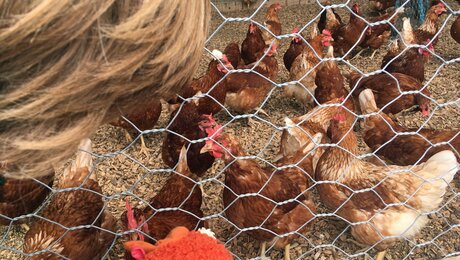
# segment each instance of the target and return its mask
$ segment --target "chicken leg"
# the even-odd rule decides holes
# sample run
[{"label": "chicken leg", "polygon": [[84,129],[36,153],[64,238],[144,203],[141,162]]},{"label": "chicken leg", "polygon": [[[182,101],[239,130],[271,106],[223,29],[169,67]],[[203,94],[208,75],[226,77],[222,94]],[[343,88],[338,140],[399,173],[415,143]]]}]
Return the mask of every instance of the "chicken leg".
[{"label": "chicken leg", "polygon": [[385,258],[386,251],[382,251],[378,253],[377,254],[375,258],[377,260],[384,260]]},{"label": "chicken leg", "polygon": [[23,222],[20,226],[26,231],[30,231],[28,230],[30,229],[28,225],[24,223]]},{"label": "chicken leg", "polygon": [[357,54],[353,56],[350,60],[351,61],[359,57],[360,57],[361,54],[366,50],[368,49],[364,48],[360,50]]},{"label": "chicken leg", "polygon": [[377,50],[374,50],[371,56],[370,57],[371,61],[373,59],[375,54],[376,54]]},{"label": "chicken leg", "polygon": [[290,260],[290,244],[287,244],[284,249],[284,260]]},{"label": "chicken leg", "polygon": [[152,150],[152,149],[147,148],[143,135],[142,134],[140,138],[141,142],[141,152],[142,152],[147,156],[145,157],[149,158],[149,155]]},{"label": "chicken leg", "polygon": [[203,198],[207,198],[210,196],[206,194],[204,189],[204,185],[205,184],[201,183],[199,185]]},{"label": "chicken leg", "polygon": [[128,143],[132,143],[133,140],[128,130],[124,129],[123,129],[124,131],[125,137]]},{"label": "chicken leg", "polygon": [[261,260],[265,260],[267,259],[265,255],[266,247],[266,243],[265,241],[261,243],[260,252],[260,256]]}]

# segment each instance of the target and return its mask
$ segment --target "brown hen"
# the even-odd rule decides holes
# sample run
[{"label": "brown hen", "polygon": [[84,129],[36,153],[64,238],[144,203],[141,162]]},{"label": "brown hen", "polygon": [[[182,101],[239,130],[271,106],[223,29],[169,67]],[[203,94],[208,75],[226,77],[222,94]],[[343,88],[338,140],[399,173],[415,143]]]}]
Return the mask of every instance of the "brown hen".
[{"label": "brown hen", "polygon": [[[328,60],[330,61],[325,61],[321,64],[319,69],[316,74],[315,83],[317,87],[314,92],[316,101],[319,105],[338,98],[346,98],[349,93],[345,88],[344,79],[337,65],[336,61],[332,60]],[[352,98],[347,98],[345,105],[352,111],[354,111],[354,106]],[[334,58],[334,51],[332,46],[329,46],[326,58]]]},{"label": "brown hen", "polygon": [[426,44],[426,40],[432,39],[433,46],[435,46],[439,39],[439,35],[437,35],[439,28],[439,24],[438,24],[440,16],[447,11],[443,3],[438,3],[438,4],[431,6],[427,12],[425,18],[424,22],[418,29],[414,31],[415,39],[416,43],[421,44]]},{"label": "brown hen", "polygon": [[361,42],[359,46],[363,48],[369,48],[373,50],[373,52],[369,59],[372,59],[377,51],[381,46],[387,42],[391,34],[391,27],[390,23],[394,25],[399,16],[399,14],[403,13],[404,8],[398,8],[392,13],[386,13],[377,17],[368,18],[371,23],[387,20],[390,24],[387,23],[371,26],[367,29],[364,41]]},{"label": "brown hen", "polygon": [[54,179],[54,169],[50,167],[49,173],[35,179],[27,178],[11,178],[7,173],[12,166],[5,163],[0,163],[0,225],[7,225],[14,224],[23,223],[23,219],[13,220],[12,219],[20,216],[32,213],[42,204],[51,190]]},{"label": "brown hen", "polygon": [[308,41],[310,46],[303,48],[301,53],[295,58],[290,71],[290,79],[293,81],[299,81],[299,83],[290,84],[283,88],[286,96],[293,97],[302,103],[305,108],[314,103],[314,92],[316,88],[315,81],[316,73],[319,67],[317,66],[323,56],[323,47],[329,46],[333,40],[329,31],[324,29],[321,34],[314,37]]},{"label": "brown hen", "polygon": [[[439,152],[445,150],[452,149],[459,160],[460,158],[460,135],[458,135],[458,130],[444,131],[425,129],[407,128],[400,126],[384,113],[381,112],[376,115],[370,116],[365,119],[363,136],[366,144],[379,155],[398,165],[411,165],[427,161],[430,157]],[[359,97],[360,105],[364,113],[368,114],[376,112],[380,110],[377,106],[371,90],[367,89],[362,91]],[[398,133],[409,132],[418,132],[420,135],[415,134],[411,135],[398,135]],[[450,144],[431,146],[442,142],[447,142]]]},{"label": "brown hen", "polygon": [[[283,61],[285,66],[288,71],[290,71],[292,64],[297,56],[301,54],[303,50],[307,45],[303,39],[299,36],[295,36],[291,41],[289,48],[287,50],[283,56]],[[297,27],[292,30],[292,33],[298,33],[299,31],[299,27]]]},{"label": "brown hen", "polygon": [[[331,106],[334,104],[340,104],[344,101],[340,99],[334,99],[324,104],[328,106],[316,107],[304,115],[291,119],[287,117],[285,119],[286,129],[284,129],[281,135],[280,149],[275,159],[277,161],[284,157],[291,157],[304,147],[312,146],[312,145],[326,142],[326,132],[330,123],[331,118],[335,115],[339,106]],[[305,159],[310,161],[304,165],[304,170],[308,173],[310,173],[312,178],[315,179],[314,171],[318,160],[324,151],[323,147],[318,147],[314,154],[310,155]]]},{"label": "brown hen", "polygon": [[[447,150],[437,153],[420,166],[400,166],[390,165],[380,166],[360,160],[358,152],[357,137],[345,115],[339,112],[333,119],[329,128],[331,143],[341,147],[332,146],[326,150],[319,160],[316,171],[317,180],[327,182],[318,184],[318,191],[323,203],[342,218],[351,224],[351,234],[360,243],[371,246],[381,251],[386,249],[401,238],[409,239],[417,235],[428,222],[427,213],[431,212],[439,207],[448,186],[459,168],[456,158],[452,151]],[[380,252],[377,259],[383,259],[385,252]]]},{"label": "brown hen", "polygon": [[[325,29],[330,31],[333,35],[337,29],[341,26],[343,25],[341,18],[335,11],[333,8],[327,8],[326,10],[321,13],[320,19],[318,23],[318,28],[321,33],[324,29]],[[328,1],[322,4],[326,6],[331,5],[332,4]]]},{"label": "brown hen", "polygon": [[346,57],[343,56],[348,53],[353,46],[357,46],[365,39],[365,35],[363,34],[366,29],[367,24],[364,20],[359,17],[363,17],[360,8],[359,4],[355,3],[352,8],[350,15],[349,23],[341,26],[332,34],[334,41],[333,45],[335,49],[339,54],[341,56],[345,58],[349,58],[350,57],[349,53]]},{"label": "brown hen", "polygon": [[[421,111],[423,116],[428,116],[430,112],[430,100],[427,98],[430,97],[430,93],[427,88],[423,88],[423,85],[416,79],[410,76],[404,74],[398,73],[385,74],[385,73],[363,77],[359,73],[353,72],[348,77],[352,94],[356,99],[364,89],[371,89],[376,97],[377,106],[383,108],[383,112],[387,113],[396,114],[402,111],[417,105]],[[401,91],[420,91],[422,94],[407,94],[401,95]]]},{"label": "brown hen", "polygon": [[225,54],[229,62],[232,64],[233,68],[237,68],[240,63],[241,57],[241,53],[239,47],[239,45],[235,42],[231,42],[233,43],[229,43],[224,50],[223,54]]},{"label": "brown hen", "polygon": [[[129,132],[133,130],[138,130],[142,131],[149,130],[153,128],[157,122],[161,114],[162,106],[160,100],[152,98],[141,103],[130,111],[125,114],[121,110],[120,113],[124,117],[120,117],[109,123],[114,126],[119,127],[124,129],[127,141],[131,143],[133,140]],[[141,150],[148,158],[150,149],[147,148],[145,142],[144,137],[142,134],[140,138],[141,142]]]},{"label": "brown hen", "polygon": [[226,85],[221,80],[229,70],[233,69],[233,67],[226,55],[217,50],[213,50],[213,55],[218,59],[210,61],[206,74],[187,83],[183,88],[179,95],[181,98],[177,97],[173,100],[167,101],[171,104],[170,110],[175,111],[180,105],[183,99],[192,97],[199,92],[202,94],[207,94],[203,97],[199,98],[198,111],[199,114],[216,114],[221,110],[225,101],[226,91]]},{"label": "brown hen", "polygon": [[255,24],[251,22],[248,29],[246,37],[243,41],[241,47],[241,57],[246,65],[257,61],[257,54],[264,50],[265,46],[265,42],[262,36],[262,32],[261,31],[256,24]]},{"label": "brown hen", "polygon": [[[416,79],[421,83],[425,80],[425,61],[430,54],[429,50],[433,50],[431,43],[428,47],[429,51],[423,48],[410,48],[406,49],[401,52],[397,52],[390,51],[384,56],[382,60],[381,69],[382,69],[390,73],[401,73],[412,77]],[[395,44],[398,44],[398,40],[395,40]]]},{"label": "brown hen", "polygon": [[[281,23],[279,17],[278,18],[278,13],[281,9],[282,8],[280,3],[275,3],[271,5],[270,5],[267,12],[266,17],[266,21],[264,22],[265,30],[262,30],[262,36],[264,40],[266,46],[270,45],[273,41],[275,39],[273,35],[277,36],[281,35],[282,29]],[[279,40],[276,40],[274,44],[279,45]]]},{"label": "brown hen", "polygon": [[[172,175],[158,193],[150,200],[149,205],[142,209],[132,209],[127,201],[127,211],[121,215],[121,220],[126,230],[140,230],[150,237],[144,238],[142,233],[138,234],[134,233],[131,234],[131,240],[144,239],[151,243],[156,242],[151,239],[160,240],[166,237],[174,227],[183,226],[190,230],[194,230],[203,227],[204,222],[199,219],[204,216],[201,210],[202,198],[202,194],[198,184],[191,179],[191,173],[188,167],[187,158],[187,152],[185,146],[181,148],[180,157],[176,170],[177,173],[172,173]],[[162,211],[157,210],[166,208],[176,208]]]},{"label": "brown hen", "polygon": [[[92,164],[91,142],[88,138],[81,142],[79,151],[74,162],[66,169],[58,185],[60,189],[75,188],[76,190],[63,191],[54,194],[49,204],[40,214],[41,218],[32,224],[24,239],[24,252],[28,254],[42,252],[29,258],[32,259],[62,259],[61,255],[70,259],[101,259],[108,251],[115,239],[116,221],[112,215],[106,210],[101,188],[98,183]],[[76,228],[71,230],[67,228]]]},{"label": "brown hen", "polygon": [[[259,60],[262,59],[254,69],[252,68],[258,63],[251,64],[244,66],[240,66],[239,69],[253,69],[253,71],[246,72],[233,73],[226,77],[225,82],[227,89],[227,94],[225,102],[229,107],[239,113],[249,113],[256,109],[257,109],[263,113],[266,113],[259,108],[260,104],[264,101],[271,88],[272,84],[268,79],[275,80],[278,73],[278,63],[275,56],[277,46],[272,44],[271,48],[266,50],[267,52],[264,58],[265,52],[259,52],[257,56]],[[255,71],[263,76],[258,75]],[[251,118],[249,122],[253,122]]]},{"label": "brown hen", "polygon": [[[310,184],[310,177],[297,167],[288,167],[277,170],[271,166],[261,167],[255,159],[234,159],[237,157],[246,155],[235,136],[226,133],[214,135],[214,139],[221,145],[209,140],[202,151],[209,152],[216,158],[222,158],[227,166],[225,172],[225,188],[223,194],[223,198],[226,218],[240,229],[247,228],[256,228],[248,232],[252,237],[262,242],[261,251],[261,256],[264,260],[265,243],[274,243],[276,248],[285,247],[285,259],[289,259],[289,243],[298,236],[298,232],[305,230],[316,212],[316,207],[308,191]],[[297,164],[302,168],[305,160],[301,160],[312,150],[306,147],[306,150],[301,150],[291,158],[281,158],[279,166]],[[274,234],[283,235],[293,231],[297,233],[280,238]],[[257,193],[261,196],[239,196],[247,193]],[[294,202],[286,202],[295,198]],[[263,230],[268,228],[271,232]]]},{"label": "brown hen", "polygon": [[172,113],[167,129],[169,130],[165,136],[162,147],[162,157],[163,161],[168,167],[173,168],[177,164],[181,150],[184,145],[188,148],[187,157],[188,167],[192,173],[198,176],[202,176],[214,163],[214,158],[208,154],[200,154],[200,149],[205,145],[204,141],[192,143],[190,141],[198,140],[207,137],[206,128],[213,126],[213,122],[209,122],[208,117],[199,113],[198,108],[201,101],[193,100],[193,101],[186,103],[176,111]]}]

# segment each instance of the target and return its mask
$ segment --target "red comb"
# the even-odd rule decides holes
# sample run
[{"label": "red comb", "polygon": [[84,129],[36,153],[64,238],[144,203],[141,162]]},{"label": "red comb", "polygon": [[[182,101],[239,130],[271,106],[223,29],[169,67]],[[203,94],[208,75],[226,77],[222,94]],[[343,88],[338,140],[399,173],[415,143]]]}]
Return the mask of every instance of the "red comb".
[{"label": "red comb", "polygon": [[345,120],[345,116],[343,114],[339,113],[337,113],[333,118],[334,121],[340,122],[344,122]]},{"label": "red comb", "polygon": [[361,12],[360,11],[360,7],[358,3],[356,3],[352,6],[352,10],[357,13]]},{"label": "red comb", "polygon": [[329,30],[325,29],[323,29],[322,34],[327,36],[331,36],[331,32]]},{"label": "red comb", "polygon": [[340,107],[337,108],[337,111],[333,118],[333,120],[340,122],[344,122],[345,121],[345,117],[342,113],[343,109],[344,108],[340,106]]},{"label": "red comb", "polygon": [[297,25],[292,31],[292,33],[298,33],[300,29],[299,25],[298,27]]},{"label": "red comb", "polygon": [[206,128],[205,130],[208,135],[208,137],[212,137],[214,139],[218,137],[222,134],[222,129],[223,129],[222,125],[216,124],[215,126],[210,128]]},{"label": "red comb", "polygon": [[[342,96],[338,99],[342,102],[345,100],[345,96]],[[341,108],[341,107],[340,106],[340,108]]]},{"label": "red comb", "polygon": [[128,199],[126,198],[125,206],[126,206],[127,213],[128,227],[129,229],[133,229],[137,228],[137,222],[134,217],[134,213],[132,208],[130,204],[129,203]]},{"label": "red comb", "polygon": [[[127,211],[128,229],[130,230],[137,229],[138,225],[136,220],[134,216],[134,212],[133,209],[129,203],[128,199],[126,198],[125,206],[126,206]],[[144,237],[143,234],[139,234],[138,232],[138,236],[141,241],[144,241]]]}]

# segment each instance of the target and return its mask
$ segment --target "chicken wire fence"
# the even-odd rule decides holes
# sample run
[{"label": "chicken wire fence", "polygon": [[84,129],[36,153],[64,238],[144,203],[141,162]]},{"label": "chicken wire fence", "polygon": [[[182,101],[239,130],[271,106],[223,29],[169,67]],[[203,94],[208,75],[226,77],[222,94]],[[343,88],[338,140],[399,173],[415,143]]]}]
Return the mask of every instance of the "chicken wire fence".
[{"label": "chicken wire fence", "polygon": [[[342,181],[353,167],[345,168],[336,180],[319,180],[300,166],[302,160],[315,154],[319,148],[330,149],[341,146],[341,142],[323,142],[302,127],[302,123],[314,117],[314,112],[324,108],[339,106],[353,114],[355,129],[349,128],[349,132],[362,131],[358,124],[381,112],[405,95],[421,94],[430,100],[433,110],[429,116],[419,121],[416,130],[403,131],[386,121],[394,136],[381,145],[385,146],[400,136],[418,136],[431,145],[422,155],[428,154],[431,148],[447,145],[459,156],[453,144],[458,136],[458,132],[449,139],[434,143],[421,129],[437,129],[430,121],[439,122],[443,120],[458,122],[459,108],[458,85],[454,85],[454,91],[446,93],[440,98],[425,95],[421,90],[445,84],[455,84],[442,76],[454,75],[452,80],[458,80],[458,47],[452,47],[455,54],[451,57],[431,48],[426,44],[405,44],[405,49],[420,48],[430,53],[433,72],[419,90],[404,91],[396,77],[382,69],[364,71],[373,62],[361,63],[366,57],[351,59],[323,57],[315,52],[316,57],[321,60],[304,73],[304,77],[295,80],[279,74],[276,80],[267,77],[255,69],[267,55],[268,51],[250,68],[234,68],[215,83],[210,90],[186,99],[181,104],[179,111],[189,102],[205,97],[220,102],[209,93],[229,76],[238,73],[254,73],[270,82],[272,86],[254,112],[239,114],[222,104],[222,112],[215,117],[223,132],[230,131],[242,140],[241,144],[247,149],[247,155],[234,157],[234,161],[225,165],[216,161],[205,177],[196,178],[183,175],[176,169],[153,164],[130,152],[143,136],[147,138],[155,135],[172,134],[187,140],[189,152],[192,144],[203,143],[210,140],[216,144],[219,133],[215,132],[208,137],[191,140],[180,133],[168,129],[174,119],[162,127],[142,131],[133,123],[139,134],[128,146],[118,150],[102,149],[101,138],[94,140],[96,151],[92,153],[95,166],[91,175],[100,175],[99,165],[110,159],[118,158],[118,165],[105,168],[121,171],[115,185],[120,185],[121,192],[105,192],[105,176],[100,176],[101,192],[80,186],[67,188],[52,186],[40,179],[34,180],[51,192],[46,201],[30,213],[12,218],[2,213],[1,217],[11,222],[4,229],[0,247],[5,252],[4,258],[29,257],[45,252],[67,259],[66,251],[56,246],[64,242],[65,236],[75,231],[92,229],[114,235],[101,257],[119,258],[124,254],[121,244],[130,234],[140,233],[156,242],[160,238],[152,237],[140,223],[137,229],[122,228],[120,223],[114,231],[103,228],[98,220],[106,209],[113,212],[118,220],[124,209],[124,197],[151,208],[155,213],[145,218],[143,223],[147,223],[161,212],[174,211],[186,212],[204,222],[208,222],[208,226],[231,252],[235,259],[259,258],[260,237],[246,235],[247,231],[262,230],[268,232],[263,236],[266,241],[279,241],[294,234],[298,237],[289,242],[291,257],[299,259],[315,259],[359,257],[374,257],[377,252],[384,250],[378,247],[379,242],[390,239],[397,239],[387,250],[388,259],[410,258],[449,257],[460,255],[459,227],[460,213],[456,207],[460,205],[458,176],[451,179],[441,174],[425,179],[418,166],[402,168],[391,167],[389,161],[378,159],[384,165],[377,169],[385,173],[385,177],[371,185],[359,178],[355,179],[356,186],[348,187]],[[302,81],[326,62],[331,60],[341,64],[343,73],[345,67],[365,77],[385,73],[395,81],[400,95],[375,112],[363,115],[344,106],[346,100],[352,99],[353,85],[345,99],[333,104],[317,104],[317,108],[310,110],[294,104],[294,113],[288,113],[287,104],[299,102],[278,93],[291,84],[301,85],[313,99],[315,95],[308,86],[303,86]],[[259,225],[237,225],[227,216],[235,201],[225,206],[220,198],[223,188],[229,188],[224,178],[228,169],[239,162],[252,159],[270,166],[266,180],[257,192],[231,193],[238,199],[258,197],[273,205],[270,212]],[[53,196],[83,189],[99,195],[105,202],[94,220],[83,225],[68,226],[41,216],[41,212],[51,204]],[[221,11],[218,3],[211,3],[213,8],[213,28],[206,42],[205,53],[206,59],[217,54],[211,50],[216,46],[222,47],[238,38],[230,28],[242,28],[243,36],[250,21],[263,30],[268,31],[267,26],[260,17],[272,2],[261,1],[243,15]],[[180,206],[157,208],[149,204],[153,189],[158,190],[167,178],[165,173],[178,174],[194,183],[193,191],[203,184],[205,215],[201,217],[183,208],[193,193],[191,192]],[[270,46],[279,41],[283,47],[283,40],[301,37],[309,49],[314,50],[304,35],[318,22],[322,13],[333,7],[346,15],[353,12],[350,1],[329,5],[317,1],[286,7],[286,11],[301,12],[308,10],[308,18],[288,20],[280,11],[283,33],[273,36]],[[18,233],[14,224],[28,218],[41,219],[58,226],[65,231],[54,240],[42,240],[41,251],[23,253],[23,243],[11,244],[13,240],[23,239]],[[273,147],[278,148],[280,133],[289,129],[297,129],[307,136],[314,147],[304,154],[299,161],[286,164],[274,163]],[[279,185],[277,191],[264,191],[271,181],[277,180],[277,172],[291,168],[301,171],[309,177],[310,185],[300,193],[287,198],[280,195],[289,191],[291,187]],[[288,228],[279,233],[280,225],[289,224],[289,220],[279,218],[276,224],[270,221],[273,214],[294,214],[287,209],[282,213],[277,212],[278,208],[293,203],[307,210],[314,216],[294,228]],[[347,190],[350,195],[335,210],[325,206],[316,189],[321,185],[334,184]],[[448,26],[459,12],[454,2],[440,1],[446,6],[447,14],[441,21],[436,37],[444,41]],[[407,190],[379,189],[379,185],[403,173],[407,172],[401,182],[410,179],[415,184],[411,191]],[[379,198],[383,207],[379,209],[362,207],[350,203],[353,196],[370,193]],[[123,174],[129,174],[130,169],[122,167],[122,163],[130,163],[146,173],[135,176],[129,185],[123,185]],[[369,22],[365,15],[358,17],[367,23],[367,27],[388,23],[397,34],[396,39],[402,39],[401,27],[388,22],[391,18],[381,21]],[[373,234],[360,234],[350,230],[368,223],[375,232],[377,244],[368,239]],[[361,149],[359,155],[342,148],[357,160],[376,157],[380,148],[371,152]],[[349,221],[347,210],[369,214],[367,221]],[[284,116],[300,116],[306,112],[308,116],[293,125],[284,125]],[[256,118],[261,124],[248,130],[238,122],[247,118]],[[266,252],[266,256],[276,259],[284,255],[269,242]],[[308,193],[317,208],[316,212],[304,203],[304,194]],[[232,218],[252,218],[250,214],[241,211],[236,214],[231,214]],[[288,25],[300,25],[299,33],[285,33],[291,29]],[[403,227],[400,233],[395,235],[391,229],[400,222]],[[357,42],[343,56],[350,56],[359,47]],[[426,220],[425,224],[415,234],[411,233],[414,227]],[[277,115],[272,117],[261,115],[260,108]],[[398,196],[399,203],[388,202],[390,196]],[[432,183],[429,190],[435,194],[419,194]],[[285,100],[276,104],[282,106],[274,110],[273,100]],[[405,215],[409,209],[415,212],[415,217]],[[439,202],[429,196],[442,196],[443,200]],[[455,167],[443,173],[453,175],[457,163]],[[361,30],[359,38],[366,37],[366,30]],[[382,216],[394,208],[393,216]],[[162,146],[154,140],[148,146]],[[302,218],[306,211],[300,211],[296,218]],[[231,152],[224,144],[217,144],[226,151]],[[279,71],[285,70],[283,64],[279,61]],[[401,120],[411,127],[411,121]],[[386,52],[385,45],[378,52]],[[403,55],[403,50],[393,60]],[[265,130],[265,137],[258,136]],[[337,196],[332,190],[329,196]],[[232,31],[222,37],[226,30]],[[438,202],[438,207],[429,208]],[[279,50],[278,58],[284,53]],[[447,110],[448,114],[439,118]],[[409,5],[407,0],[402,6]],[[218,43],[220,37],[225,39]],[[146,181],[154,177],[154,181]],[[369,198],[364,196],[357,199]]]}]

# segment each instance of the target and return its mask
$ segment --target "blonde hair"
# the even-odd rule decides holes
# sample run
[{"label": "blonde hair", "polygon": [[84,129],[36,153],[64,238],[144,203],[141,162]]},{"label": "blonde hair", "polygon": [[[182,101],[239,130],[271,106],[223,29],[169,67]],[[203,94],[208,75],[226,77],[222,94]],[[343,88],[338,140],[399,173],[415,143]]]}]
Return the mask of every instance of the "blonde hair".
[{"label": "blonde hair", "polygon": [[0,161],[17,165],[23,174],[38,176],[48,173],[50,164],[61,163],[75,152],[80,141],[90,136],[102,124],[119,116],[118,107],[128,110],[139,104],[139,98],[166,98],[177,92],[192,75],[201,56],[208,28],[210,5],[208,0],[184,1],[180,0],[22,0],[0,0],[0,138],[1,150]]}]

